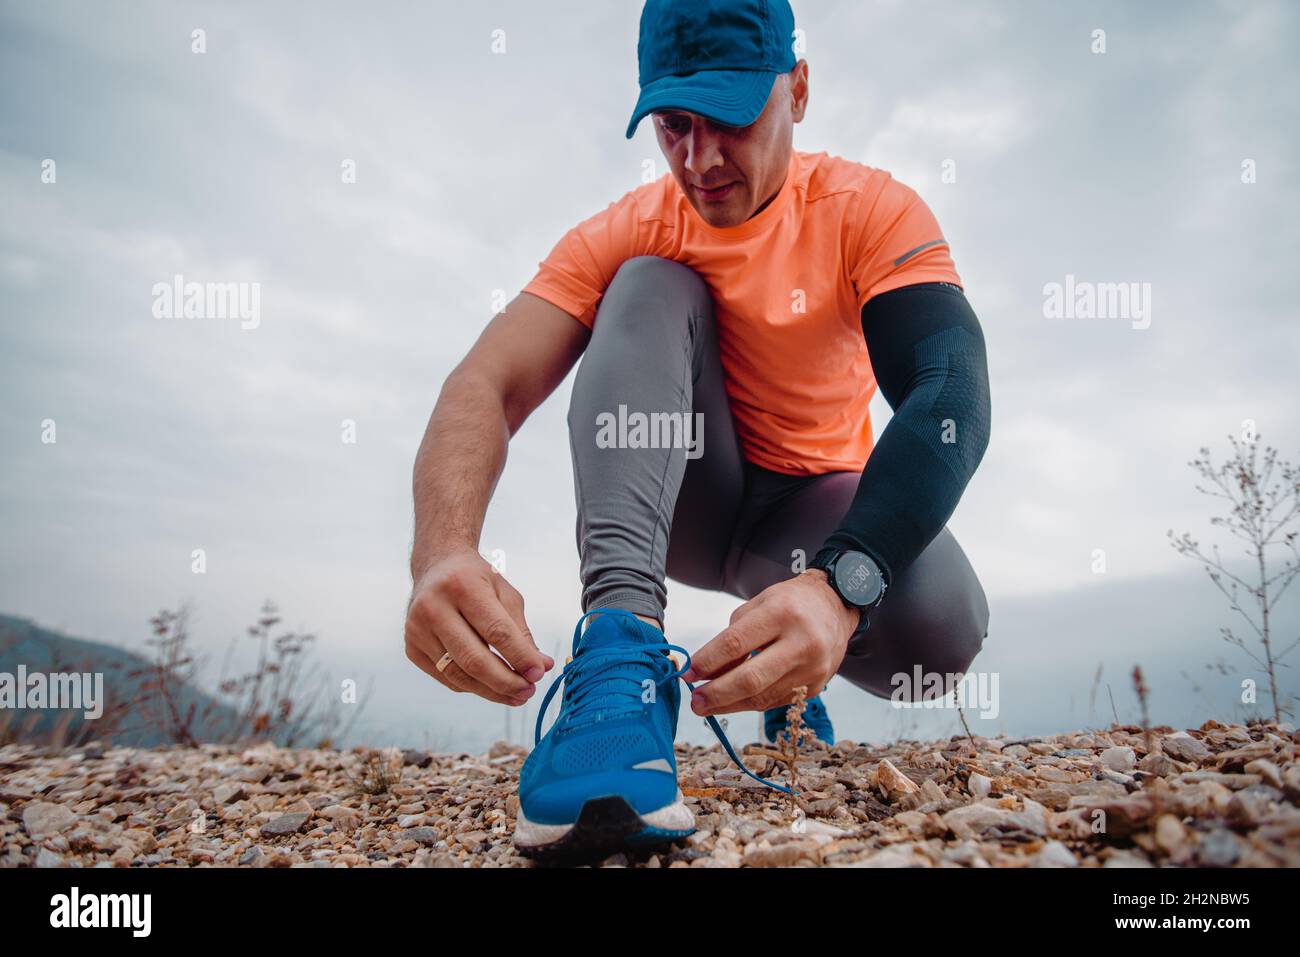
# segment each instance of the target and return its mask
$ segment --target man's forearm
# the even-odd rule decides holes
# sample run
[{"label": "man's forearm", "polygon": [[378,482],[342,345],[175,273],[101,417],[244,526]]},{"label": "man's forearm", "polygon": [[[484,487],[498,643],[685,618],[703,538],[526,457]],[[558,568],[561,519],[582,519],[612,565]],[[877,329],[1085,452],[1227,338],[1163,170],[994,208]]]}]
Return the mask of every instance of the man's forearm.
[{"label": "man's forearm", "polygon": [[488,504],[505,464],[510,433],[506,412],[495,391],[471,373],[453,373],[444,383],[415,461],[413,481],[415,524],[411,563],[412,578],[418,580],[440,555],[459,547],[477,548]]},{"label": "man's forearm", "polygon": [[827,548],[855,548],[874,556],[890,582],[915,560],[947,523],[986,449],[990,435],[991,406],[984,341],[979,323],[960,289],[947,284],[929,283],[885,292],[864,305],[862,323],[874,371],[881,391],[895,413],[868,459],[855,498],[839,528],[827,540]]}]

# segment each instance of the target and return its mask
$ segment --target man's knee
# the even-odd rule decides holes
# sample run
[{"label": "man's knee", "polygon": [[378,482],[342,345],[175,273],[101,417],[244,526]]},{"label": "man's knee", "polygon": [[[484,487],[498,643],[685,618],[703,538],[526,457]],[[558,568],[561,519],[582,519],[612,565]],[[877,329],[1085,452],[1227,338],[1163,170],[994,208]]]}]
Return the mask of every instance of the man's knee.
[{"label": "man's knee", "polygon": [[[603,321],[607,326],[618,325],[631,332],[660,333],[677,319],[685,330],[689,321],[697,321],[700,316],[712,316],[712,300],[706,283],[696,271],[681,263],[661,257],[647,255],[630,258],[619,267],[606,290],[597,314],[597,329]],[[658,313],[655,324],[644,322],[648,309]]]},{"label": "man's knee", "polygon": [[906,574],[909,578],[906,595],[898,595],[906,604],[905,625],[894,630],[895,643],[899,650],[911,649],[925,671],[944,674],[964,673],[982,648],[988,630],[989,610],[985,592],[973,568],[950,530],[945,527]]},{"label": "man's knee", "polygon": [[967,673],[982,648],[987,632],[987,624],[980,624],[973,616],[945,622],[941,629],[933,632],[934,637],[926,650],[923,670],[933,673],[958,675]]},{"label": "man's knee", "polygon": [[630,258],[622,263],[610,284],[610,288],[620,285],[630,284],[639,289],[659,289],[679,285],[704,287],[704,281],[695,270],[679,262],[659,256],[643,255]]},{"label": "man's knee", "polygon": [[988,605],[979,581],[972,579],[960,585],[954,583],[944,599],[931,601],[912,623],[910,641],[904,642],[904,646],[914,650],[914,656],[924,672],[942,674],[965,674],[984,645],[988,630]]}]

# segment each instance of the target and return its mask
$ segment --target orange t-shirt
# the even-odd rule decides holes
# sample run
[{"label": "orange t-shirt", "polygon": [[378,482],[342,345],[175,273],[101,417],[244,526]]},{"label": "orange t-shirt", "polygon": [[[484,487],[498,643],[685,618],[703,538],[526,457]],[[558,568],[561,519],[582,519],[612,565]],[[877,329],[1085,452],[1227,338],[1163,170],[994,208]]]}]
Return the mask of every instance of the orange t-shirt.
[{"label": "orange t-shirt", "polygon": [[770,204],[752,218],[732,228],[714,228],[700,217],[670,173],[629,193],[563,235],[524,290],[556,305],[590,328],[594,325],[598,304],[623,261],[646,254],[681,262],[702,275],[713,295],[725,385],[743,456],[773,471],[796,475],[861,470],[874,444],[868,404],[877,388],[859,320],[862,306],[873,296],[903,286],[936,280],[962,285],[934,215],[916,193],[886,172],[822,152],[813,155],[795,150],[784,185]]}]

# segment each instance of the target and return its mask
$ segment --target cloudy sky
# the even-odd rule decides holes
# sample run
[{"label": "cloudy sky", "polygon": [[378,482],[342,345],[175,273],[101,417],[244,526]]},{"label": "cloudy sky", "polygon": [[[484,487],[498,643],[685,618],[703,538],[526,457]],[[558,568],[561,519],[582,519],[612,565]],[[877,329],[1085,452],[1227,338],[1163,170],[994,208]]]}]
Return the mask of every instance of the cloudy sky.
[{"label": "cloudy sky", "polygon": [[[217,657],[271,597],[292,626],[315,632],[333,675],[375,681],[364,724],[372,740],[476,747],[507,732],[501,707],[448,694],[410,666],[402,655],[412,458],[441,383],[489,319],[495,296],[514,297],[562,232],[640,184],[645,160],[667,171],[648,124],[629,142],[622,135],[636,95],[637,2],[281,4],[73,3],[0,2],[0,609],[73,634],[139,647],[156,609],[192,601],[197,634]],[[1027,735],[1098,723],[1137,716],[1126,673],[1140,663],[1150,676],[1154,718],[1188,724],[1233,714],[1241,677],[1206,670],[1217,658],[1244,667],[1244,657],[1215,637],[1230,613],[1198,569],[1168,546],[1167,528],[1210,536],[1211,503],[1195,492],[1188,461],[1203,444],[1221,455],[1247,418],[1293,461],[1298,455],[1296,277],[1299,9],[1286,2],[1049,3],[957,0],[805,0],[793,4],[810,65],[811,101],[794,146],[881,167],[920,191],[941,222],[988,341],[994,407],[992,443],[951,524],[990,594],[991,630],[977,667],[1001,675],[1001,716],[975,727]],[[501,549],[543,648],[566,647],[579,609],[566,419],[568,380],[517,435],[486,522],[482,550]],[[1150,283],[1151,324],[1044,316],[1044,286],[1066,280]],[[153,288],[179,274],[194,281],[260,283],[260,320],[157,318]],[[957,728],[952,713],[899,712],[837,680],[826,697],[842,735],[868,738]],[[737,600],[670,585],[669,633],[693,648],[721,629]],[[1290,594],[1277,623],[1287,641],[1300,629],[1299,597]],[[703,742],[709,732],[687,716],[682,735]],[[341,441],[342,420],[356,422],[356,443]],[[192,573],[193,550],[205,550],[206,574]],[[877,396],[877,430],[890,412]]]}]

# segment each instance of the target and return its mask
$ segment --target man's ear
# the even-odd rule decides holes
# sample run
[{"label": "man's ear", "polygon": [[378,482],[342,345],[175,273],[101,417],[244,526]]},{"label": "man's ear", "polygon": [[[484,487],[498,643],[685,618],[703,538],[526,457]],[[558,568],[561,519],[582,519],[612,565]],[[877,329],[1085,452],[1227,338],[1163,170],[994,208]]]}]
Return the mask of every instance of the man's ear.
[{"label": "man's ear", "polygon": [[791,100],[791,108],[792,122],[801,122],[806,113],[808,103],[809,91],[807,67],[807,61],[800,59],[796,65],[786,76]]}]

